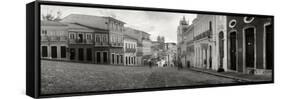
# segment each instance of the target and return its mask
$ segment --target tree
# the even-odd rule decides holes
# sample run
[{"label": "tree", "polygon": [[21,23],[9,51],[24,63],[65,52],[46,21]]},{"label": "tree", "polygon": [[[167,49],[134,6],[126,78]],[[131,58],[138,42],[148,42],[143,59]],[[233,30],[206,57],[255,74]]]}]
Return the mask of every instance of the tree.
[{"label": "tree", "polygon": [[49,21],[60,21],[61,20],[61,16],[62,14],[59,10],[56,15],[49,13],[45,14],[47,15],[42,14],[42,20]]}]

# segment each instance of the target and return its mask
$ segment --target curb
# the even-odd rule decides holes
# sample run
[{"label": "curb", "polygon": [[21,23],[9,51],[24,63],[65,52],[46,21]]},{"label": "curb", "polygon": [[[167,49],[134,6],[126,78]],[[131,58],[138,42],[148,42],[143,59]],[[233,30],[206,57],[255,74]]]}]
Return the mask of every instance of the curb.
[{"label": "curb", "polygon": [[245,81],[244,82],[246,81],[247,82],[253,82],[254,80],[247,79],[239,77],[232,76],[220,74],[218,73],[214,73],[202,70],[201,70],[194,68],[189,68],[189,70],[190,70],[203,73],[210,74],[216,76],[227,78],[233,79],[238,81],[241,82]]}]

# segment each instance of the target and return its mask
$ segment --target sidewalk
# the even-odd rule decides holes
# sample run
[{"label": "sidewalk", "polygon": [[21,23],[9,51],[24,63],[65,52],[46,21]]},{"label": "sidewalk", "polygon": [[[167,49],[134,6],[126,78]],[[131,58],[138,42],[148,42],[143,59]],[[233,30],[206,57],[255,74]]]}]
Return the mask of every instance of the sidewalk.
[{"label": "sidewalk", "polygon": [[272,76],[270,75],[258,75],[246,74],[235,72],[219,72],[212,70],[197,68],[189,68],[187,69],[195,71],[209,74],[217,76],[229,78],[234,79],[240,81],[252,82],[265,81],[270,81],[272,80]]}]

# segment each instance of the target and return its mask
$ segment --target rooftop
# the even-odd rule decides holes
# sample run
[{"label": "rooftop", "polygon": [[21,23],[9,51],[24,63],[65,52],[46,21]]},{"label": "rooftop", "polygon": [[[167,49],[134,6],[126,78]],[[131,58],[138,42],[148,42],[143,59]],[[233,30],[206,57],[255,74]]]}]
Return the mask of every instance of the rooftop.
[{"label": "rooftop", "polygon": [[67,25],[60,22],[52,21],[41,21],[41,26],[67,26]]},{"label": "rooftop", "polygon": [[76,14],[71,14],[63,18],[61,22],[65,22],[78,23],[82,25],[89,26],[89,27],[93,27],[101,29],[107,29],[109,19],[110,20],[114,20],[119,22],[123,24],[125,24],[125,23],[121,21],[111,17],[96,16],[92,15]]}]

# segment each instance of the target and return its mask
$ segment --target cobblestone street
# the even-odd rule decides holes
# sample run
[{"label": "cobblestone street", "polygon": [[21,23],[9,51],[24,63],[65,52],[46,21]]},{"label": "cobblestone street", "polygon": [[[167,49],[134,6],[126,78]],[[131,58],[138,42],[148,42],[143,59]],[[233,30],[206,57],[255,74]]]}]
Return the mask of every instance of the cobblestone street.
[{"label": "cobblestone street", "polygon": [[88,64],[82,63],[62,62],[50,61],[42,60],[41,65],[41,88],[42,94],[66,93],[77,92],[95,91],[114,90],[126,89],[147,88],[163,87],[182,86],[187,86],[211,84],[232,83],[236,82],[235,80],[227,78],[211,75],[204,73],[187,70],[177,70],[176,68],[168,67],[155,67],[151,68],[143,66],[139,66],[135,67],[131,66],[122,66],[106,65]]}]

